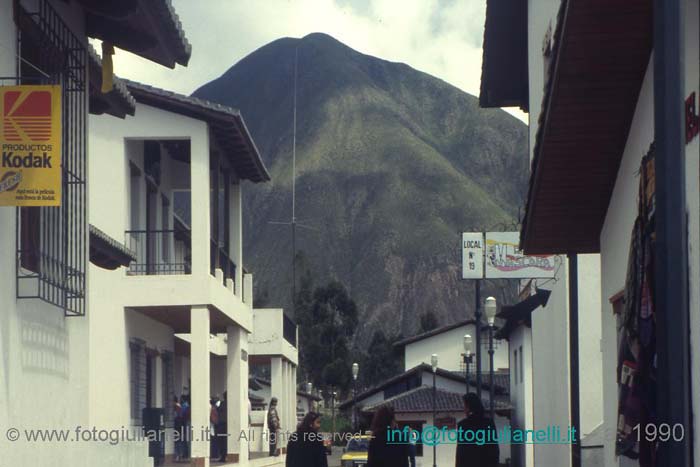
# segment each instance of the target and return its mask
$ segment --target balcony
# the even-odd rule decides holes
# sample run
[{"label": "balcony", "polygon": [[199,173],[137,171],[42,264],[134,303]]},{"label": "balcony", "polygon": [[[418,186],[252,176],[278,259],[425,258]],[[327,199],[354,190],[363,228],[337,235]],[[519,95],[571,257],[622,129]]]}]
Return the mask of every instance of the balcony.
[{"label": "balcony", "polygon": [[223,245],[218,244],[215,240],[211,239],[210,242],[210,274],[216,278],[216,269],[221,269],[223,273],[222,285],[227,286],[227,278],[235,282],[236,265],[229,256]]},{"label": "balcony", "polygon": [[250,337],[249,346],[250,364],[267,364],[272,357],[280,356],[293,363],[298,362],[297,335],[297,326],[291,318],[286,315],[282,309],[253,308],[253,332]]},{"label": "balcony", "polygon": [[174,229],[172,230],[134,230],[126,231],[126,242],[128,246],[136,255],[136,260],[130,263],[127,274],[132,275],[168,275],[191,274],[192,264],[191,235],[187,229]]}]

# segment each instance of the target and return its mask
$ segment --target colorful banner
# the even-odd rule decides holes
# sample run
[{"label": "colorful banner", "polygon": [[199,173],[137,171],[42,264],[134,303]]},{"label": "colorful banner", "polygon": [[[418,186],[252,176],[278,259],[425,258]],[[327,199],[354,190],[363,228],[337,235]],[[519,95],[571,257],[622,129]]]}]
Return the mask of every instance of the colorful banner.
[{"label": "colorful banner", "polygon": [[526,256],[519,248],[519,232],[490,232],[486,234],[485,248],[486,278],[524,279],[535,278],[552,278],[555,274],[555,256]]},{"label": "colorful banner", "polygon": [[0,206],[59,206],[61,202],[61,87],[57,85],[0,86],[0,113],[2,120],[0,127]]}]

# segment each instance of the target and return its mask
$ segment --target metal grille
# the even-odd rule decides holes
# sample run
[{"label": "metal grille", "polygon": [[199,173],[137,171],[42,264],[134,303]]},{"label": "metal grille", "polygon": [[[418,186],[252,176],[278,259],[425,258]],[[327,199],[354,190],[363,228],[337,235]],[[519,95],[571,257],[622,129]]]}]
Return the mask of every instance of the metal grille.
[{"label": "metal grille", "polygon": [[164,422],[166,427],[170,427],[174,426],[174,409],[173,398],[175,397],[174,388],[174,356],[172,352],[166,351],[162,351],[161,356],[163,367],[163,396]]},{"label": "metal grille", "polygon": [[39,12],[28,12],[18,6],[17,16],[18,24],[19,75],[22,84],[58,84],[62,86],[62,194],[61,207],[17,208],[17,243],[17,298],[38,298],[62,308],[66,316],[84,316],[85,302],[88,228],[86,205],[86,179],[87,167],[86,152],[88,103],[87,96],[87,52],[84,43],[76,37],[46,0],[39,0]]},{"label": "metal grille", "polygon": [[142,422],[142,410],[146,405],[146,359],[145,342],[139,339],[132,339],[130,342],[130,355],[131,369],[130,367],[131,379],[130,383],[131,391],[131,417],[135,425],[139,426]]}]

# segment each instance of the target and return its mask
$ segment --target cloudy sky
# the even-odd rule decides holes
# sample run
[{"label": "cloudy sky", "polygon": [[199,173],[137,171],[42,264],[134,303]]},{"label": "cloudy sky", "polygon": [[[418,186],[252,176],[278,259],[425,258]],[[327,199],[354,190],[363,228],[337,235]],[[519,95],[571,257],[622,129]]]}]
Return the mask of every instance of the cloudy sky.
[{"label": "cloudy sky", "polygon": [[[169,70],[119,50],[114,58],[115,71],[118,75],[190,95],[199,86],[220,76],[231,66],[253,51],[280,37],[301,37],[313,32],[325,32],[358,51],[392,61],[401,62],[440,78],[473,95],[478,95],[481,69],[485,0],[200,0],[173,0],[173,4],[180,17],[193,50],[189,66]],[[527,122],[526,114],[512,109],[512,114]]]}]

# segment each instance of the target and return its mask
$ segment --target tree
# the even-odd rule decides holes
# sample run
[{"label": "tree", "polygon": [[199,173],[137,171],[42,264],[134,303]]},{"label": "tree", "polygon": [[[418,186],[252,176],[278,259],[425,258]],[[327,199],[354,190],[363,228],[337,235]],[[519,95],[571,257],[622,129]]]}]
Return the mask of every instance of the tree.
[{"label": "tree", "polygon": [[361,382],[364,387],[369,387],[398,374],[402,371],[403,364],[400,351],[393,344],[400,339],[400,335],[387,337],[381,329],[375,331],[373,335],[366,353],[363,359],[361,370]]},{"label": "tree", "polygon": [[302,280],[297,297],[297,322],[300,327],[301,342],[300,359],[309,377],[316,387],[333,387],[345,390],[349,387],[351,379],[349,340],[353,335],[358,323],[358,313],[356,305],[347,292],[343,285],[336,281],[331,282],[324,286],[316,288],[310,301],[308,293],[312,282]]},{"label": "tree", "polygon": [[439,327],[439,322],[434,312],[432,311],[427,311],[420,316],[420,326],[421,332],[426,332],[430,331]]}]

